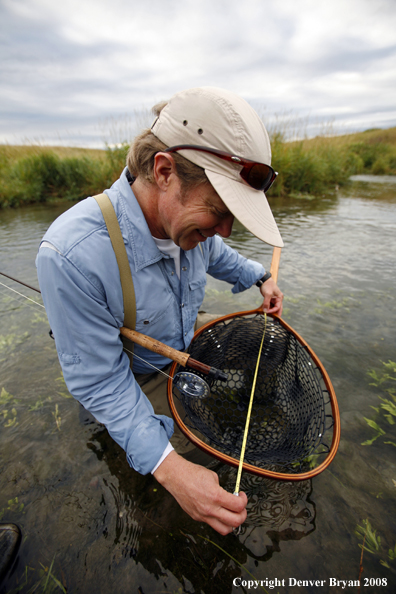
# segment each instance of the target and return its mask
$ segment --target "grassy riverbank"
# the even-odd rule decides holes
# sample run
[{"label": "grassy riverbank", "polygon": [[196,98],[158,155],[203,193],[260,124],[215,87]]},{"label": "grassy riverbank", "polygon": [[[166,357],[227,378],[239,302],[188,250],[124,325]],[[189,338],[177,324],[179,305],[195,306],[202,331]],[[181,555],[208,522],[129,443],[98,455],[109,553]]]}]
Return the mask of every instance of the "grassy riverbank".
[{"label": "grassy riverbank", "polygon": [[349,177],[355,174],[396,175],[396,128],[385,129],[375,129],[355,134],[336,136],[326,136],[286,143],[280,134],[274,134],[271,140],[273,155],[273,166],[279,172],[279,176],[271,191],[273,196],[300,194],[322,195],[334,191],[337,186],[341,187],[347,185]]},{"label": "grassy riverbank", "polygon": [[[0,145],[0,207],[14,207],[30,203],[51,201],[55,199],[78,200],[100,192],[109,187],[118,177],[124,166],[127,147],[102,150],[55,147]],[[349,176],[360,173],[396,175],[396,127],[385,130],[375,129],[350,135],[317,137],[300,141],[286,142],[281,132],[275,132],[272,136],[273,165],[280,175],[271,190],[271,196],[310,194],[316,196],[334,192],[336,188],[347,185]]]},{"label": "grassy riverbank", "polygon": [[55,200],[79,200],[91,195],[97,194],[109,187],[119,176],[125,164],[127,148],[101,150],[57,147],[25,146],[18,146],[0,145],[0,207],[16,207],[24,204],[44,202]]}]

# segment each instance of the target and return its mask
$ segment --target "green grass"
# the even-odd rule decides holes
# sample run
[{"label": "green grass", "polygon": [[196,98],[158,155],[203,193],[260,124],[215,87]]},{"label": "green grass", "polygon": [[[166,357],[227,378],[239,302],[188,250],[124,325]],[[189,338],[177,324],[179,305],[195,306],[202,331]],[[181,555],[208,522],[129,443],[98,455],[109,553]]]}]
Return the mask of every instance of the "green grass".
[{"label": "green grass", "polygon": [[[334,192],[337,187],[347,186],[350,175],[365,173],[377,175],[396,175],[396,128],[385,129],[374,129],[359,133],[339,136],[321,136],[311,139],[288,142],[283,132],[274,130],[271,134],[272,160],[273,167],[280,173],[271,191],[269,196],[315,197]],[[124,144],[119,148],[102,150],[56,147],[0,145],[0,207],[17,207],[25,204],[58,200],[78,200],[101,192],[112,184],[119,176],[124,166],[128,146]]]},{"label": "green grass", "polygon": [[351,175],[364,173],[378,175],[396,175],[396,127],[385,130],[379,129],[354,134],[338,136],[325,136],[290,142],[285,142],[283,135],[278,132],[272,134],[271,142],[273,155],[272,164],[279,173],[278,179],[270,191],[271,196],[294,195],[299,196],[303,194],[317,196],[333,192],[338,187],[346,186]]},{"label": "green grass", "polygon": [[80,200],[90,195],[94,195],[109,187],[119,176],[125,164],[127,146],[117,149],[97,150],[54,147],[23,146],[17,147],[2,145],[0,149],[0,207],[17,207],[25,204],[40,203],[56,200]]}]

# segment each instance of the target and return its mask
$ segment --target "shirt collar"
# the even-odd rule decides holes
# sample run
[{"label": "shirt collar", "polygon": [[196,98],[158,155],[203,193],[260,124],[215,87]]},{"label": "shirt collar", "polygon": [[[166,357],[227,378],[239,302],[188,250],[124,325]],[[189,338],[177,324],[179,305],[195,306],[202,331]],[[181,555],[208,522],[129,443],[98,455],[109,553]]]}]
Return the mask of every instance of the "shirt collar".
[{"label": "shirt collar", "polygon": [[118,185],[119,194],[121,197],[122,208],[126,216],[128,228],[128,234],[134,258],[136,270],[139,270],[157,262],[164,257],[157,247],[153,239],[147,223],[140,206],[127,179],[126,174],[128,168],[125,168],[119,179],[114,185]]}]

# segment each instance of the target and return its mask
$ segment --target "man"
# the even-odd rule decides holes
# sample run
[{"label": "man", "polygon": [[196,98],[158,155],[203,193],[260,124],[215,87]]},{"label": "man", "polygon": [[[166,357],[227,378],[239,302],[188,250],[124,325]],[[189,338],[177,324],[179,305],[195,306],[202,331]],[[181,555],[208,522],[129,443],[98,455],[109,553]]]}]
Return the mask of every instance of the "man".
[{"label": "man", "polygon": [[[187,348],[193,336],[195,320],[204,297],[207,273],[232,284],[234,293],[258,284],[268,312],[282,313],[282,293],[260,264],[246,259],[224,244],[221,238],[230,236],[235,215],[256,237],[281,248],[283,243],[264,194],[277,175],[270,167],[271,154],[268,135],[257,113],[242,99],[227,91],[213,88],[197,88],[178,93],[167,103],[157,108],[157,117],[151,129],[142,133],[130,147],[126,168],[117,182],[106,192],[116,213],[135,294],[136,329],[179,350]],[[152,406],[145,394],[150,391],[144,379],[153,367],[164,368],[170,360],[136,346],[132,372],[127,354],[123,350],[119,329],[124,323],[130,297],[123,295],[119,269],[106,224],[96,199],[88,198],[72,208],[54,222],[44,237],[37,259],[39,281],[65,379],[70,392],[106,427],[113,438],[126,451],[128,463],[141,474],[152,473],[193,519],[206,522],[221,534],[226,534],[245,521],[247,498],[243,492],[238,498],[220,488],[217,475],[205,467],[193,463],[176,452],[169,441],[173,431],[173,421],[165,413],[166,395],[164,390],[161,404]]]}]

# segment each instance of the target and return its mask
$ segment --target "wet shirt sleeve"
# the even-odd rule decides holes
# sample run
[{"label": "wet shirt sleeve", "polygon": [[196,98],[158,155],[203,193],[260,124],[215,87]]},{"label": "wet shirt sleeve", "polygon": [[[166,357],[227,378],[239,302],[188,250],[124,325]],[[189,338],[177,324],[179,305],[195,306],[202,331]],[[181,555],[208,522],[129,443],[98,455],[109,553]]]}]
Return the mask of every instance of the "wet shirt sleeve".
[{"label": "wet shirt sleeve", "polygon": [[112,437],[126,452],[128,463],[141,474],[147,474],[154,468],[167,446],[173,431],[173,421],[168,417],[155,414],[152,406],[136,381],[129,367],[129,359],[123,351],[118,326],[107,305],[105,297],[70,261],[55,250],[44,247],[40,249],[36,260],[39,282],[50,325],[54,335],[59,359],[67,386],[70,392],[99,422],[104,424]]}]

